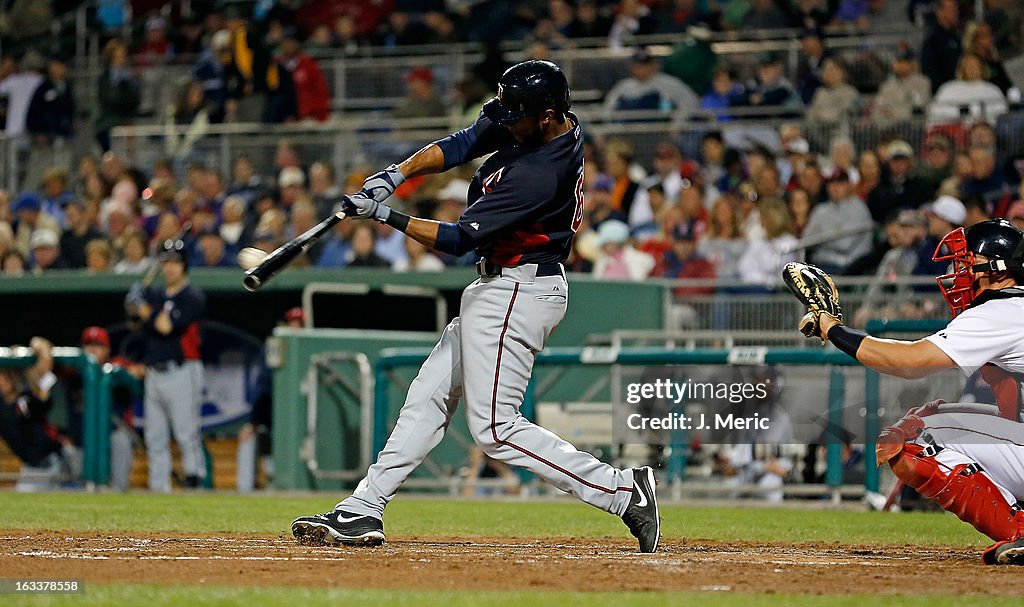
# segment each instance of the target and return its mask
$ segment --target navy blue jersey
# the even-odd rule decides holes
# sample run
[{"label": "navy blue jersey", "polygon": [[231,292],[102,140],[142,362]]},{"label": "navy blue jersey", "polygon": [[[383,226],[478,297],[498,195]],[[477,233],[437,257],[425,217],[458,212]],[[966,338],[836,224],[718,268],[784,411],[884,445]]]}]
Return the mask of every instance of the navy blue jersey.
[{"label": "navy blue jersey", "polygon": [[568,112],[573,127],[568,132],[540,146],[530,147],[519,145],[505,129],[493,123],[482,114],[473,125],[438,142],[445,155],[445,169],[495,151],[474,174],[468,194],[468,207],[458,220],[458,226],[474,240],[477,254],[507,268],[528,263],[561,263],[569,257],[573,236],[583,218],[583,139],[578,117]]},{"label": "navy blue jersey", "polygon": [[[146,290],[145,297],[152,310],[151,316],[144,324],[145,352],[141,361],[147,366],[170,362],[182,363],[188,360],[200,360],[200,335],[199,324],[205,314],[206,298],[204,291],[191,284],[172,296],[168,296],[165,290],[152,288]],[[156,316],[164,309],[169,309],[172,326],[171,334],[164,335],[158,332],[155,327]]]}]

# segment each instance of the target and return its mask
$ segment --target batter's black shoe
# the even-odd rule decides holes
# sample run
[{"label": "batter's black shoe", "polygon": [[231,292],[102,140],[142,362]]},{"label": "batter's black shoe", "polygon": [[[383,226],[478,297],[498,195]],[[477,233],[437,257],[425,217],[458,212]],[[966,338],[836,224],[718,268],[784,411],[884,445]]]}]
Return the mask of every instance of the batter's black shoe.
[{"label": "batter's black shoe", "polygon": [[296,518],[291,526],[293,536],[304,546],[328,546],[340,544],[362,546],[380,546],[385,540],[382,521],[374,517],[355,514],[341,510],[335,510],[329,513]]},{"label": "batter's black shoe", "polygon": [[983,561],[987,564],[1020,565],[1024,565],[1024,538],[1012,541],[999,543],[989,548],[983,555]]},{"label": "batter's black shoe", "polygon": [[633,468],[634,487],[630,503],[622,518],[634,537],[638,539],[641,553],[652,553],[656,551],[660,540],[660,525],[661,521],[657,504],[655,480],[653,469],[649,467]]}]

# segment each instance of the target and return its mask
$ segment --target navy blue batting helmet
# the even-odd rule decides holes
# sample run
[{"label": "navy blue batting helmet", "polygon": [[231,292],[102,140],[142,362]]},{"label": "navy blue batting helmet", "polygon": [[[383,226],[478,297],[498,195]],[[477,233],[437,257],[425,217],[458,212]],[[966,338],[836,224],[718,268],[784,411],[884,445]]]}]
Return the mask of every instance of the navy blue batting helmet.
[{"label": "navy blue batting helmet", "polygon": [[492,121],[499,124],[510,124],[528,116],[541,114],[549,108],[555,110],[559,121],[570,106],[570,94],[567,80],[561,69],[550,61],[529,60],[517,64],[507,69],[498,81],[498,95],[483,105],[484,114]]}]

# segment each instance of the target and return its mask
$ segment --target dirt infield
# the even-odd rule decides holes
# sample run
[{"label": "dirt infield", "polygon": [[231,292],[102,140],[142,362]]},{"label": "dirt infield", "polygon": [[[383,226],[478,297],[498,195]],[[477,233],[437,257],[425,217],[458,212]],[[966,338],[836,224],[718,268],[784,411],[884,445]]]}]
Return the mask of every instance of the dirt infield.
[{"label": "dirt infield", "polygon": [[398,537],[379,548],[301,548],[288,535],[215,535],[67,533],[8,530],[0,532],[0,568],[6,577],[48,577],[81,578],[89,582],[123,582],[191,585],[195,584],[461,590],[714,591],[831,594],[864,593],[894,594],[945,593],[1018,594],[1019,567],[984,567],[972,549],[907,547],[889,548],[811,544],[790,545],[725,543],[696,540],[665,540],[656,555],[638,555],[630,538],[612,540]]}]

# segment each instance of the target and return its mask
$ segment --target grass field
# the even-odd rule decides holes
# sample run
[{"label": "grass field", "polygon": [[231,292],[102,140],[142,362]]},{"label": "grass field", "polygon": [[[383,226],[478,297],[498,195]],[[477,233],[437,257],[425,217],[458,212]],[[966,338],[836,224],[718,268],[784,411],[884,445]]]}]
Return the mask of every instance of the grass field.
[{"label": "grass field", "polygon": [[[308,588],[283,578],[274,582],[275,561],[259,565],[270,577],[254,586],[247,583],[246,575],[235,584],[151,580],[138,584],[90,579],[88,562],[76,561],[88,586],[84,595],[20,597],[13,604],[0,595],[0,604],[63,605],[288,605],[483,605],[498,602],[537,605],[712,605],[733,606],[772,605],[920,605],[921,597],[906,593],[895,580],[892,587],[875,585],[865,594],[839,595],[809,584],[806,591],[776,593],[770,586],[759,592],[736,592],[730,587],[682,592],[659,592],[658,584],[625,584],[643,591],[572,593],[555,590],[505,589],[432,587],[421,580],[395,580],[395,588],[363,587],[356,583],[331,583],[331,571],[373,563],[374,553],[363,548],[353,559],[342,549],[319,549],[343,557],[328,563],[312,563],[304,567],[325,579]],[[246,496],[211,494],[160,496],[145,494],[59,494],[27,495],[0,493],[2,543],[36,532],[56,537],[84,534],[119,536],[160,538],[163,533],[187,543],[190,535],[271,538],[291,555],[302,554],[288,544],[288,525],[293,516],[330,510],[333,496]],[[809,546],[826,555],[829,547],[855,546],[883,554],[927,546],[956,547],[970,557],[988,540],[947,514],[891,514],[834,510],[680,506],[663,507],[663,535],[669,551],[706,543],[729,551],[730,543],[781,545]],[[453,538],[458,541],[441,549],[455,556],[480,537],[481,544],[507,538],[511,542],[533,542],[516,548],[514,555],[543,553],[547,544],[596,542],[599,550],[633,551],[635,545],[618,519],[571,501],[475,501],[403,498],[390,505],[385,522],[390,544],[408,538]],[[698,551],[696,560],[660,562],[659,575],[694,575],[716,566]],[[517,562],[500,553],[494,557],[480,557],[493,576],[517,576]],[[613,561],[596,564],[606,576],[616,576],[619,562],[635,576],[640,555],[624,554]],[[61,577],[66,561],[37,558],[39,577]],[[985,596],[987,606],[1023,604],[1018,597]],[[24,551],[2,552],[0,562],[25,563]],[[388,567],[415,559],[389,553]],[[937,594],[927,599],[964,602],[963,596]],[[915,563],[894,561],[892,568],[916,567]],[[887,563],[873,570],[890,575]],[[841,570],[848,579],[852,569]]]}]

